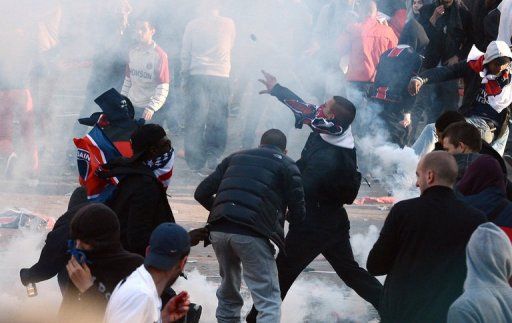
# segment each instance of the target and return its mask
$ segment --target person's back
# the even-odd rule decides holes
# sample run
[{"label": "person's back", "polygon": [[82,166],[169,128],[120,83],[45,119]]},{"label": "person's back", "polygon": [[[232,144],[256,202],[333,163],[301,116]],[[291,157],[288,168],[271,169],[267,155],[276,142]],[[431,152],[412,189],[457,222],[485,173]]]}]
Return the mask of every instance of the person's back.
[{"label": "person's back", "polygon": [[174,153],[171,143],[164,130],[160,126],[153,124],[146,124],[135,131],[132,135],[131,139],[134,156],[129,159],[115,160],[103,166],[103,170],[99,175],[106,178],[116,177],[119,181],[111,198],[105,203],[114,210],[119,218],[121,229],[121,241],[124,248],[129,251],[143,256],[152,231],[160,224],[166,222],[175,222],[166,194],[166,189],[172,176]]},{"label": "person's back", "polygon": [[[211,211],[208,221],[210,225],[210,230],[231,231],[230,227],[239,227],[235,231],[263,237],[270,239],[281,248],[284,246],[284,215],[287,206],[290,210],[291,221],[297,220],[301,222],[303,214],[303,196],[301,176],[296,164],[278,148],[272,145],[263,145],[258,148],[242,151],[227,157],[210,177],[199,185],[195,193],[195,198],[204,206]],[[214,199],[210,194],[217,185],[216,195]]]},{"label": "person's back", "polygon": [[289,208],[286,218],[292,225],[299,225],[305,215],[305,204],[300,173],[294,162],[286,156],[286,136],[278,129],[270,129],[263,134],[259,148],[238,152],[224,159],[214,172],[201,183],[196,190],[195,197],[210,213],[208,220],[211,240],[219,265],[222,281],[217,292],[218,302],[216,317],[219,322],[240,322],[243,300],[240,294],[241,269],[243,265],[243,278],[250,292],[255,306],[258,311],[258,322],[279,322],[280,318],[281,299],[276,262],[274,257],[275,251],[269,240],[275,243],[280,250],[284,250],[284,211]]},{"label": "person's back", "polygon": [[[462,292],[463,283],[466,272],[464,250],[473,231],[482,223],[486,221],[485,216],[479,211],[469,207],[457,199],[450,187],[439,182],[438,185],[421,186],[422,196],[397,203],[389,213],[379,238],[369,255],[367,265],[369,272],[374,275],[387,274],[379,310],[383,322],[443,322],[450,305]],[[456,163],[446,152],[435,152],[425,156],[418,166],[418,184],[427,166],[422,166],[440,154],[441,158],[450,159],[449,164],[443,164],[437,168],[442,173],[444,169],[448,168],[451,186],[456,177]]]},{"label": "person's back", "polygon": [[512,276],[512,246],[510,240],[495,224],[487,223],[480,226],[473,234],[467,246],[467,276],[464,286],[464,292],[451,306],[448,313],[448,323],[465,323],[488,322],[503,323],[512,321],[512,289],[508,283]]}]

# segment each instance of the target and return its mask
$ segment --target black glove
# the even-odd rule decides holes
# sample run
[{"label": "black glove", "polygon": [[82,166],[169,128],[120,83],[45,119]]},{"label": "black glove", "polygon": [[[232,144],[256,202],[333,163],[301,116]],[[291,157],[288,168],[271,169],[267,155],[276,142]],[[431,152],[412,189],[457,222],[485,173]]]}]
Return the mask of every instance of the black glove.
[{"label": "black glove", "polygon": [[26,268],[22,268],[20,271],[20,278],[23,285],[26,286],[30,283],[30,269]]}]

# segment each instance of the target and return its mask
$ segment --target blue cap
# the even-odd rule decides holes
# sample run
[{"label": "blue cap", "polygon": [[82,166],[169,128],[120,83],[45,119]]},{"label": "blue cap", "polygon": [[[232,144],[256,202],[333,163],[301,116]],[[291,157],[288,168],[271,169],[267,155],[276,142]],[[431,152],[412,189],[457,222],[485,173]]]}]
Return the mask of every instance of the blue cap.
[{"label": "blue cap", "polygon": [[159,225],[151,234],[149,245],[149,251],[145,258],[144,264],[164,271],[170,270],[182,259],[184,255],[188,254],[190,250],[190,240],[188,232],[182,227],[174,223],[167,222]]}]

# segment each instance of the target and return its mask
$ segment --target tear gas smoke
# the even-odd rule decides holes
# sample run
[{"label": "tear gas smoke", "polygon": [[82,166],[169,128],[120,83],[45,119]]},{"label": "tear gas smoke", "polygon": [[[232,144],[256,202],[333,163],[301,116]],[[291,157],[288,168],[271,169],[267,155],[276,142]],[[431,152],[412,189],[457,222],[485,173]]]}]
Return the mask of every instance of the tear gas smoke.
[{"label": "tear gas smoke", "polygon": [[16,231],[19,235],[12,238],[7,244],[0,247],[0,266],[2,273],[0,276],[0,321],[5,322],[28,322],[32,321],[45,322],[54,322],[61,300],[61,295],[56,278],[43,282],[37,284],[39,296],[28,298],[26,289],[21,283],[19,277],[19,272],[21,268],[30,266],[36,262],[46,235],[45,233],[35,232],[28,230],[20,230],[4,229],[3,234],[7,234],[8,231]]}]

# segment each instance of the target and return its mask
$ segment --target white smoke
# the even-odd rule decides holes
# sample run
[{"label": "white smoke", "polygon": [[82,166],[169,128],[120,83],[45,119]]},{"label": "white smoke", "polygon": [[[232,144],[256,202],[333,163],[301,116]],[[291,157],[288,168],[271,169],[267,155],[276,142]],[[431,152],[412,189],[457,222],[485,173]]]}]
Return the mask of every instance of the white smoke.
[{"label": "white smoke", "polygon": [[[317,274],[302,274],[292,287],[282,305],[282,313],[281,322],[367,322],[375,318],[376,314],[371,305],[367,303],[353,291],[341,284],[335,273],[326,273],[321,276]],[[188,291],[191,296],[191,301],[201,305],[203,309],[201,322],[216,322],[215,311],[217,304],[217,299],[215,293],[220,281],[219,279],[209,280],[195,268],[187,273],[188,280],[179,279],[173,287],[178,292],[184,290]],[[360,265],[364,267],[368,254],[378,237],[379,230],[373,225],[369,225],[367,232],[353,235],[351,239],[354,254]],[[249,292],[246,286],[242,284],[242,295],[244,299],[244,304],[241,317],[245,317],[252,305]],[[332,281],[333,277],[338,283]],[[313,279],[311,275],[316,275]]]},{"label": "white smoke", "polygon": [[2,235],[7,235],[13,233],[18,234],[0,248],[0,266],[2,273],[0,276],[0,321],[5,322],[55,322],[55,318],[61,301],[61,296],[56,278],[36,284],[39,295],[35,297],[28,297],[26,289],[21,283],[19,276],[19,272],[21,268],[28,267],[35,263],[38,259],[45,236],[45,233],[31,231],[27,230],[3,229]]}]

